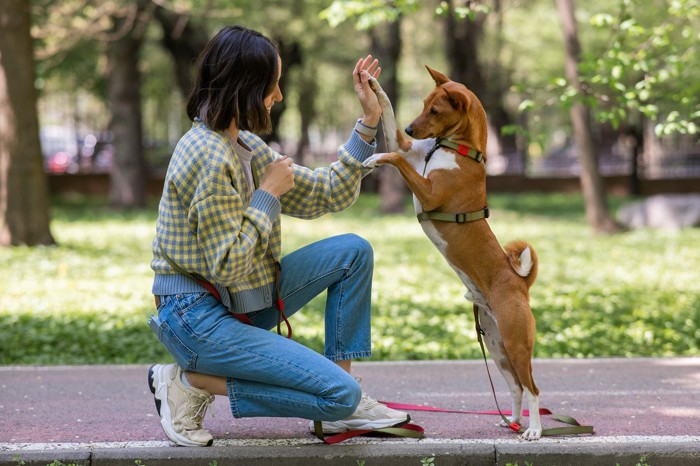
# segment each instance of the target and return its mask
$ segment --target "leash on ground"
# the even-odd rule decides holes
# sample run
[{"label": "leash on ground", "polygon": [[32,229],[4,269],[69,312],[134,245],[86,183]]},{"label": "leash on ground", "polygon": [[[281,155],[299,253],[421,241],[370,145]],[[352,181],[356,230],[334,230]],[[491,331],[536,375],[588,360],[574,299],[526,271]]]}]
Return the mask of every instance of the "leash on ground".
[{"label": "leash on ground", "polygon": [[324,434],[321,421],[314,421],[314,433],[318,439],[322,440],[325,444],[335,444],[355,437],[369,435],[386,436],[390,436],[419,439],[424,437],[424,428],[418,425],[411,423],[407,423],[399,426],[374,429],[370,429],[352,430],[336,434],[328,435]]},{"label": "leash on ground", "polygon": [[[387,401],[379,401],[388,407],[399,410],[433,412],[481,415],[499,415],[506,426],[517,433],[522,433],[526,430],[519,424],[509,420],[505,415],[512,415],[512,411],[504,411],[500,409],[488,364],[483,338],[484,332],[480,325],[478,315],[478,307],[474,304],[474,314],[477,339],[480,346],[493,396],[497,410],[473,411],[447,409],[431,406],[406,404]],[[424,438],[424,430],[421,426],[411,423],[404,424],[403,426],[369,430],[353,430],[328,436],[324,435],[321,421],[314,421],[314,435],[327,444],[335,444],[358,436],[375,434],[411,438]],[[570,425],[566,427],[560,427],[543,429],[541,435],[547,436],[594,434],[594,426],[582,425],[572,417],[555,413],[546,408],[539,408],[539,415],[551,415],[555,420]],[[529,416],[529,410],[523,410],[523,416]]]}]

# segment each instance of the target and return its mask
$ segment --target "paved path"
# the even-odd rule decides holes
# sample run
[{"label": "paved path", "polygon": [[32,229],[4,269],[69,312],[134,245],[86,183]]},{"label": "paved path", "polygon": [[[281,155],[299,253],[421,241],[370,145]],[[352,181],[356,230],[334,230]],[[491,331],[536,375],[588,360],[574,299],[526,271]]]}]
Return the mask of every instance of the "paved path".
[{"label": "paved path", "polygon": [[[164,438],[146,381],[147,366],[114,366],[0,367],[0,465],[49,464],[55,460],[80,464],[132,464],[272,465],[347,464],[420,465],[423,458],[435,457],[435,466],[454,464],[523,464],[526,460],[534,466],[557,464],[633,466],[639,463],[651,466],[700,465],[700,436],[696,429],[700,416],[700,358],[639,359],[535,360],[534,374],[541,391],[541,406],[577,418],[581,423],[594,425],[596,433],[591,436],[547,438],[537,442],[524,442],[508,429],[496,426],[497,416],[412,412],[412,420],[426,429],[425,440],[363,438],[332,446],[322,444],[308,432],[306,420],[273,418],[232,419],[225,397],[216,397],[213,417],[208,413],[204,424],[216,438],[213,448],[173,448]],[[377,399],[463,410],[490,410],[495,408],[482,361],[435,362],[355,363],[353,372],[363,378],[363,389]],[[510,401],[505,384],[491,365],[501,406],[509,410]],[[562,425],[545,416],[544,428]]]}]

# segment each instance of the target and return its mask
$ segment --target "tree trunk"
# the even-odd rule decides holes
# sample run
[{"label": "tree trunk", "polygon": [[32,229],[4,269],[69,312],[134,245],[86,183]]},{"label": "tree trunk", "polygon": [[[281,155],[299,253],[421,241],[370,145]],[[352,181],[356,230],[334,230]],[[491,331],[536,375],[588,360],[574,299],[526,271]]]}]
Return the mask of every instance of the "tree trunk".
[{"label": "tree trunk", "polygon": [[30,0],[2,0],[0,4],[0,246],[25,244],[30,246],[55,244],[50,229],[48,182],[44,172],[38,125],[32,39],[30,33]]},{"label": "tree trunk", "polygon": [[174,12],[165,8],[157,3],[154,13],[155,18],[161,25],[163,32],[162,44],[172,57],[174,62],[177,83],[183,97],[187,98],[193,86],[196,58],[205,47],[209,39],[208,35],[205,29],[192,21],[191,17]]},{"label": "tree trunk", "polygon": [[[401,51],[401,37],[400,33],[401,21],[400,16],[396,21],[370,30],[371,49],[380,61],[382,72],[380,77],[382,86],[393,105],[396,114],[398,110],[398,77],[397,73],[398,63]],[[379,171],[379,183],[380,209],[382,213],[403,213],[406,208],[406,195],[408,191],[406,185],[399,172],[392,167],[387,167]],[[386,151],[381,124],[377,135],[378,147],[378,152]],[[385,32],[380,36],[381,31]]]},{"label": "tree trunk", "polygon": [[[112,134],[114,151],[110,190],[110,202],[113,207],[122,208],[139,208],[145,206],[145,191],[146,167],[142,143],[141,92],[140,94],[141,76],[138,66],[142,35],[132,28],[129,32],[108,42],[107,46],[108,68],[108,101],[112,114],[109,128]],[[115,25],[114,31],[121,31],[124,18],[113,18]]]},{"label": "tree trunk", "polygon": [[[515,151],[516,145],[514,136],[501,136],[501,128],[513,122],[503,103],[503,95],[508,85],[504,72],[501,68],[497,57],[492,61],[488,79],[484,71],[486,63],[482,62],[479,54],[480,44],[485,16],[479,15],[473,20],[468,17],[462,20],[457,17],[454,11],[452,0],[447,0],[448,9],[445,19],[445,44],[446,54],[450,67],[448,75],[451,79],[465,85],[476,94],[483,104],[489,119],[489,125],[496,140],[491,140],[487,149],[489,153],[499,153]],[[500,48],[501,41],[502,15],[501,3],[497,0],[494,5],[495,12],[498,16],[498,35],[497,48]]]},{"label": "tree trunk", "polygon": [[[608,211],[605,188],[598,164],[598,155],[592,128],[590,109],[581,102],[574,102],[570,112],[578,156],[581,167],[581,184],[584,197],[588,224],[598,233],[609,233],[619,231],[620,227],[611,218]],[[556,0],[562,26],[566,52],[566,75],[569,82],[581,95],[584,91],[581,86],[579,68],[581,49],[578,37],[573,0]]]},{"label": "tree trunk", "polygon": [[300,116],[300,138],[297,146],[295,160],[297,164],[305,165],[306,152],[310,142],[309,133],[311,125],[316,117],[316,97],[318,93],[318,75],[314,66],[308,66],[308,64],[298,83],[299,89],[298,109]]}]

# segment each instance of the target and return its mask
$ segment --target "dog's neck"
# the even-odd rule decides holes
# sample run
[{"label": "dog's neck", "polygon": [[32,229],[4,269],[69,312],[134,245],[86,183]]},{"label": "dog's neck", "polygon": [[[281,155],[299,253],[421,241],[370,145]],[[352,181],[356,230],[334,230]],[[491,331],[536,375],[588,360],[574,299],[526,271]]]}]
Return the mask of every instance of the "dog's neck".
[{"label": "dog's neck", "polygon": [[486,153],[487,137],[487,127],[485,113],[482,118],[463,118],[453,127],[449,130],[444,138],[459,144],[465,145],[478,151],[484,154]]}]

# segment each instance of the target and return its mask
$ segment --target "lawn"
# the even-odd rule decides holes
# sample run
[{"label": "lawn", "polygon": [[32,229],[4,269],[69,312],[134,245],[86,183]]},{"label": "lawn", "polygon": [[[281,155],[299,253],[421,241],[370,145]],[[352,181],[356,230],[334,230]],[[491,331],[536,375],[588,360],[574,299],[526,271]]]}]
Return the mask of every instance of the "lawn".
[{"label": "lawn", "polygon": [[[532,290],[532,306],[538,323],[536,357],[654,356],[700,355],[700,228],[677,231],[642,230],[611,236],[596,236],[585,223],[580,195],[490,195],[491,217],[489,223],[502,242],[519,237],[532,242],[540,257],[540,275]],[[0,364],[51,364],[146,363],[170,359],[145,322],[152,310],[150,252],[156,215],[154,207],[142,212],[120,213],[110,211],[101,201],[61,197],[52,206],[52,230],[59,245],[54,247],[0,249]],[[463,297],[464,287],[426,237],[412,215],[378,216],[376,197],[365,195],[349,211],[312,221],[284,218],[283,231],[286,252],[335,233],[354,232],[368,239],[375,249],[375,284],[373,294],[373,343],[375,360],[479,358],[470,305]],[[318,350],[322,349],[322,296],[292,318],[295,339]]]}]

